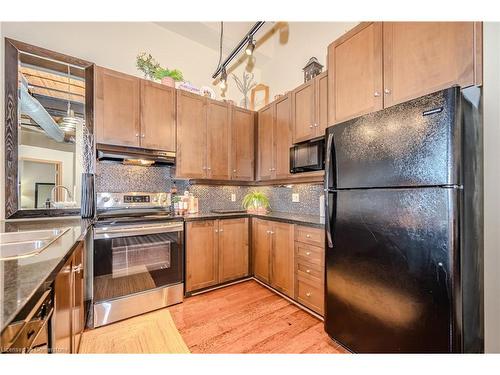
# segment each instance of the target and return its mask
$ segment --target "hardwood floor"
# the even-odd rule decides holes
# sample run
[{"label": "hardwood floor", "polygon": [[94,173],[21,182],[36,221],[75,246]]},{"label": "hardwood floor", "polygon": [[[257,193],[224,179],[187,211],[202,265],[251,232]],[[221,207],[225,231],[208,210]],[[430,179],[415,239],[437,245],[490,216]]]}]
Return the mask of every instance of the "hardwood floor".
[{"label": "hardwood floor", "polygon": [[183,303],[169,308],[176,326],[181,334],[190,351],[194,353],[347,353],[344,349],[330,339],[324,331],[322,322],[276,294],[254,281],[244,282],[185,299]]},{"label": "hardwood floor", "polygon": [[188,349],[175,326],[170,314],[166,308],[145,314],[106,326],[84,332],[80,348],[80,353],[98,353],[102,354],[115,353],[136,353],[140,354],[159,353],[189,353]]}]

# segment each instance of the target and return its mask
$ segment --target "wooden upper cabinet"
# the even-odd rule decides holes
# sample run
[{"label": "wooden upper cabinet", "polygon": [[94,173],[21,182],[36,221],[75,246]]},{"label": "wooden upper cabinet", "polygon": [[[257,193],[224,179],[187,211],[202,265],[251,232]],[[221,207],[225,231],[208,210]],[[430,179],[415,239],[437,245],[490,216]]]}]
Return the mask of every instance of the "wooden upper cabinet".
[{"label": "wooden upper cabinet", "polygon": [[287,295],[293,298],[294,294],[294,226],[288,223],[272,222],[271,236],[272,240],[271,260],[270,285]]},{"label": "wooden upper cabinet", "polygon": [[451,86],[455,84],[465,87],[473,85],[475,81],[475,62],[476,24],[472,22],[383,22],[384,84],[384,106],[386,107],[428,94]]},{"label": "wooden upper cabinet", "polygon": [[176,136],[175,132],[176,126],[175,89],[164,85],[145,80],[140,80],[141,84],[140,104],[141,122],[141,147],[146,148],[174,152],[176,148]]},{"label": "wooden upper cabinet", "polygon": [[362,23],[331,44],[328,49],[329,115],[329,123],[337,123],[371,112],[383,109],[382,54],[382,23]]},{"label": "wooden upper cabinet", "polygon": [[95,116],[96,138],[97,143],[101,143],[124,146],[140,146],[140,79],[135,77],[101,67],[96,66],[95,71]]},{"label": "wooden upper cabinet", "polygon": [[255,137],[255,116],[253,112],[238,107],[232,106],[231,111],[231,176],[233,180],[248,181],[253,181],[254,177]]},{"label": "wooden upper cabinet", "polygon": [[315,103],[316,119],[315,124],[317,125],[316,130],[316,136],[324,136],[326,129],[329,125],[328,120],[328,72],[323,72],[318,76],[314,78],[315,82]]},{"label": "wooden upper cabinet", "polygon": [[[225,103],[212,100],[208,100],[207,105],[207,119],[206,123],[207,147],[207,162],[206,166],[207,170],[206,176],[210,179],[219,180],[228,180],[230,176],[229,171],[229,152],[230,130],[230,111],[229,106]],[[196,149],[192,149],[191,152],[196,152]]]},{"label": "wooden upper cabinet", "polygon": [[258,115],[258,180],[268,180],[272,178],[273,174],[273,167],[274,163],[273,156],[274,151],[273,138],[274,116],[274,105],[269,105],[261,110]]},{"label": "wooden upper cabinet", "polygon": [[292,92],[293,108],[292,112],[293,130],[293,143],[296,143],[314,138],[315,134],[315,95],[314,80],[310,80],[297,88]]},{"label": "wooden upper cabinet", "polygon": [[217,220],[205,220],[203,221],[195,221],[186,223],[186,290],[187,292],[208,287],[218,283],[218,262],[217,229]]},{"label": "wooden upper cabinet", "polygon": [[240,218],[236,219],[225,219],[219,221],[219,238],[218,242],[219,246],[219,281],[220,283],[248,276],[249,272],[249,251],[248,218]]},{"label": "wooden upper cabinet", "polygon": [[204,97],[181,90],[177,90],[177,131],[176,176],[186,178],[206,178],[207,132],[207,118],[206,101]]},{"label": "wooden upper cabinet", "polygon": [[291,140],[291,99],[289,95],[277,100],[275,104],[275,116],[273,138],[274,150],[274,155],[273,159],[275,162],[273,168],[273,178],[286,178],[290,176],[290,165],[289,167]]},{"label": "wooden upper cabinet", "polygon": [[253,254],[253,272],[255,277],[260,280],[269,283],[270,279],[269,275],[270,267],[271,237],[270,233],[271,229],[270,223],[268,221],[259,219],[252,219],[252,238],[253,244],[252,248]]}]

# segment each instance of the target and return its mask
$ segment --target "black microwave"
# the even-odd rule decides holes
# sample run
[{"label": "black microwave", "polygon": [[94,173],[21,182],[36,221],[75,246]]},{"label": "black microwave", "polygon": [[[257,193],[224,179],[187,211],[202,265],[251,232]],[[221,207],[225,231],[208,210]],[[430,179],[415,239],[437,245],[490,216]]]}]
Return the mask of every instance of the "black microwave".
[{"label": "black microwave", "polygon": [[324,138],[303,142],[293,145],[290,149],[290,173],[299,173],[303,172],[324,170]]}]

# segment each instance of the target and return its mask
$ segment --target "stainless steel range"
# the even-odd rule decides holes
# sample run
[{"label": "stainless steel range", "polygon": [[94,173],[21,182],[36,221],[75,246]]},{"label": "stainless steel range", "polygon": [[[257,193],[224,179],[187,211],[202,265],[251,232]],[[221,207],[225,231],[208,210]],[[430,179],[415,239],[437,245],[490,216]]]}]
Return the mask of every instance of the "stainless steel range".
[{"label": "stainless steel range", "polygon": [[184,291],[183,277],[184,273],[184,251],[183,236],[184,226],[182,218],[174,216],[171,210],[170,194],[165,193],[97,193],[97,206],[98,218],[94,231],[93,270],[93,326],[97,327],[170,305],[182,302]]}]

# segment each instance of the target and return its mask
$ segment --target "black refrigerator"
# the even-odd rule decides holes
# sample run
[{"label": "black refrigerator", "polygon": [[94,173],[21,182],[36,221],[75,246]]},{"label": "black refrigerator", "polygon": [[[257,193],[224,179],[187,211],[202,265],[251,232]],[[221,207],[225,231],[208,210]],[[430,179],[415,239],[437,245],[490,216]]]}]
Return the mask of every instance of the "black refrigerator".
[{"label": "black refrigerator", "polygon": [[458,86],[447,89],[330,127],[326,131],[325,191],[326,198],[325,307],[325,329],[329,336],[351,351],[359,353],[417,353],[480,352],[484,351],[483,336],[482,180],[481,91],[474,87],[465,96]]}]

